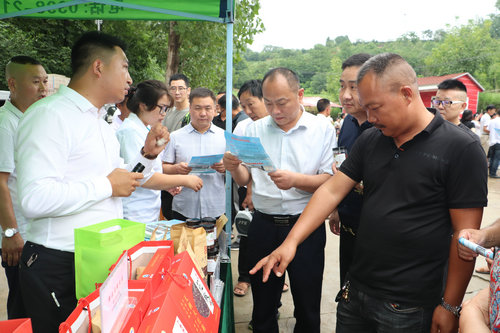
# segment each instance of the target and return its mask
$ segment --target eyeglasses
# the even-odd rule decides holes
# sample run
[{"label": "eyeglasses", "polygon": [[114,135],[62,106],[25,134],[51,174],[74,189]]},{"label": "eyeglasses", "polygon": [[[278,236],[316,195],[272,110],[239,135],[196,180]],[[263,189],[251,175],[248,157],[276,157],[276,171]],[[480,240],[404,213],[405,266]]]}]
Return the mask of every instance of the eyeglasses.
[{"label": "eyeglasses", "polygon": [[186,91],[187,88],[182,86],[177,86],[179,87],[173,86],[169,87],[169,89],[170,92],[174,92],[179,91],[181,93],[185,91]]},{"label": "eyeglasses", "polygon": [[440,104],[445,108],[447,108],[451,106],[452,104],[465,103],[464,101],[457,101],[445,100],[441,100],[433,98],[431,101],[431,102],[434,107],[438,107]]},{"label": "eyeglasses", "polygon": [[168,106],[164,105],[155,105],[160,108],[160,112],[159,110],[160,115],[165,115],[167,112]]}]

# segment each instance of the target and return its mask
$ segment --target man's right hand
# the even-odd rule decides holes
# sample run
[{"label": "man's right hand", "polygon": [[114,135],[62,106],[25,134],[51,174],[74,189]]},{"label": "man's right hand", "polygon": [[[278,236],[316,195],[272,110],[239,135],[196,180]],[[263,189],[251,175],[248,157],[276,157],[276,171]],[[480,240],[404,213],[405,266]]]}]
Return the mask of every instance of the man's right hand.
[{"label": "man's right hand", "polygon": [[192,170],[192,168],[187,165],[189,164],[185,162],[181,162],[176,164],[175,163],[175,168],[176,174],[186,175],[190,173]]},{"label": "man's right hand", "polygon": [[107,176],[111,184],[112,188],[112,197],[127,197],[131,195],[135,191],[136,187],[140,185],[139,179],[142,179],[144,177],[142,173],[130,172],[124,169],[116,168]]},{"label": "man's right hand", "polygon": [[[459,232],[457,239],[464,238],[479,245],[484,246],[485,239],[486,235],[486,229],[476,230],[478,229],[464,229]],[[464,246],[457,242],[458,248],[458,253],[460,258],[467,261],[471,261],[475,259],[479,254],[470,249]]]},{"label": "man's right hand", "polygon": [[228,151],[227,153],[226,151],[223,157],[223,164],[227,171],[231,172],[236,170],[242,162],[237,156],[233,155]]},{"label": "man's right hand", "polygon": [[282,244],[269,255],[261,260],[251,269],[249,273],[253,275],[257,273],[261,268],[263,271],[263,282],[266,283],[272,270],[277,277],[282,277],[288,265],[292,261],[296,254],[297,246],[285,240]]},{"label": "man's right hand", "polygon": [[7,266],[17,266],[21,255],[24,244],[24,241],[21,236],[19,232],[13,236],[9,238],[5,237],[2,238],[2,261],[7,262]]}]

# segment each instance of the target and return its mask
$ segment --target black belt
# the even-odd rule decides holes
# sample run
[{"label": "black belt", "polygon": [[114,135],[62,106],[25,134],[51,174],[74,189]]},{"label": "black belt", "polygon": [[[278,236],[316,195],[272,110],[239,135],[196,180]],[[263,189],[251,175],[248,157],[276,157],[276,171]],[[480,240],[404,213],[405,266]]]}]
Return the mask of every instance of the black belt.
[{"label": "black belt", "polygon": [[290,226],[294,224],[298,219],[300,216],[300,214],[294,215],[274,215],[266,214],[256,210],[255,212],[261,215],[265,219],[271,221],[277,226]]}]

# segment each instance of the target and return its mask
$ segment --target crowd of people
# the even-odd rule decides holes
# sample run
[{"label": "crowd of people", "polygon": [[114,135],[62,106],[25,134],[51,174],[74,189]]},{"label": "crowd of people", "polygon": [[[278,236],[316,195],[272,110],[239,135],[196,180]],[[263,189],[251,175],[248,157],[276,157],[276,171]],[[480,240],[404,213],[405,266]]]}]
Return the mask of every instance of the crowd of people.
[{"label": "crowd of people", "polygon": [[[294,304],[295,332],[320,332],[320,304],[325,263],[326,219],[332,232],[340,237],[339,257],[340,269],[336,332],[458,332],[471,328],[500,329],[496,288],[500,255],[492,263],[492,288],[481,293],[461,309],[464,294],[472,274],[476,254],[457,243],[460,236],[486,247],[500,246],[500,222],[480,230],[483,208],[487,206],[487,177],[496,178],[500,159],[500,121],[492,104],[480,118],[467,109],[467,89],[459,80],[445,80],[439,86],[430,108],[425,106],[418,90],[415,71],[399,54],[355,54],[342,62],[339,97],[343,118],[332,121],[330,100],[318,100],[318,116],[305,111],[301,103],[305,92],[295,71],[281,67],[269,70],[262,78],[246,81],[232,98],[232,129],[235,135],[258,137],[276,167],[272,172],[250,167],[225,148],[226,95],[203,87],[191,87],[189,78],[181,73],[170,76],[168,84],[150,79],[132,86],[125,44],[115,37],[97,31],[82,34],[71,51],[72,76],[69,84],[47,98],[47,75],[41,63],[30,57],[14,56],[5,67],[11,99],[0,109],[0,147],[4,157],[0,165],[0,222],[2,229],[2,262],[9,283],[8,318],[31,317],[34,332],[55,332],[76,306],[73,229],[118,217],[144,223],[158,221],[161,212],[167,219],[217,218],[225,213],[224,174],[229,171],[234,182],[236,207],[254,212],[248,233],[239,237],[238,281],[233,292],[242,297],[251,289],[253,304],[251,327],[255,332],[278,332],[278,313],[287,271]],[[221,155],[222,159],[210,166],[214,171],[193,175],[189,162],[193,156]],[[112,103],[119,109],[110,125],[103,120],[104,106]],[[347,157],[341,164],[334,161],[335,151],[342,149]]]}]

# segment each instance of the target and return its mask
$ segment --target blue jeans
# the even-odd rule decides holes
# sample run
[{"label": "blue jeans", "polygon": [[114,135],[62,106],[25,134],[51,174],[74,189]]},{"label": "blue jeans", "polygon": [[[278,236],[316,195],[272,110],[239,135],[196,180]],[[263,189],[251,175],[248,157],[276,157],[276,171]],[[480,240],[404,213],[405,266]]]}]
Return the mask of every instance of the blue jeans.
[{"label": "blue jeans", "polygon": [[497,170],[500,164],[500,144],[498,143],[490,147],[491,153],[490,168],[489,172],[490,176],[495,176],[497,172]]},{"label": "blue jeans", "polygon": [[370,296],[355,288],[351,284],[349,293],[350,301],[340,300],[337,309],[337,316],[336,333],[372,332],[383,333],[429,333],[431,326],[433,313],[436,305],[426,307],[410,305],[378,299]]}]

